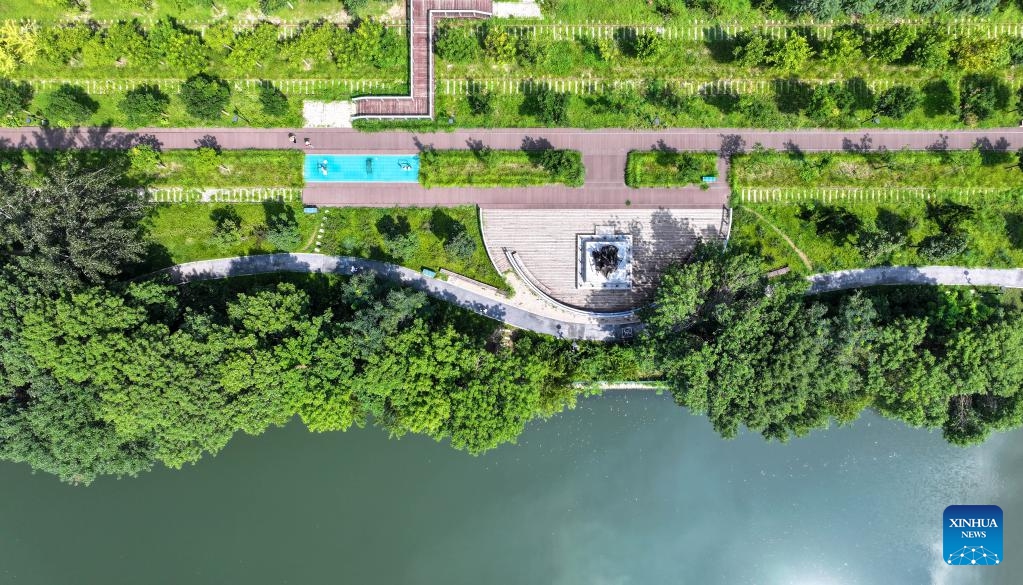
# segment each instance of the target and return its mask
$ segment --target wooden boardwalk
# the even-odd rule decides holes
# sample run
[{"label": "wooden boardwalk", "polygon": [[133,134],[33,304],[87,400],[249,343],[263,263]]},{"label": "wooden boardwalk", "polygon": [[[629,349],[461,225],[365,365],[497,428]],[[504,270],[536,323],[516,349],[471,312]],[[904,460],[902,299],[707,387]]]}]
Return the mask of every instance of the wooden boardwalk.
[{"label": "wooden boardwalk", "polygon": [[408,0],[410,96],[363,97],[355,98],[356,112],[352,119],[434,118],[434,74],[433,37],[436,21],[442,18],[488,18],[492,13],[492,0]]}]

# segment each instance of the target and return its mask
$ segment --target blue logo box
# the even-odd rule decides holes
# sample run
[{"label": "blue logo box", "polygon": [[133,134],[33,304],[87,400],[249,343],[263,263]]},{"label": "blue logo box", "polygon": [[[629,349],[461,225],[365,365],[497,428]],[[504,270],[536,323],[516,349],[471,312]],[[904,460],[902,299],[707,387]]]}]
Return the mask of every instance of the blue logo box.
[{"label": "blue logo box", "polygon": [[1003,558],[1003,513],[1000,507],[992,505],[953,505],[946,508],[943,515],[943,560],[948,565],[990,566],[1002,564]]}]

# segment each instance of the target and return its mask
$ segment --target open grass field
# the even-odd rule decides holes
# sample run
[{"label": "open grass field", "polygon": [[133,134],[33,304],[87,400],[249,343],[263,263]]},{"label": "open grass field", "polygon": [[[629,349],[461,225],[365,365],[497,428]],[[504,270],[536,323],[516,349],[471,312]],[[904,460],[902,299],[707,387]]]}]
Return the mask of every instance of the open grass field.
[{"label": "open grass field", "polygon": [[[970,216],[954,228],[943,227],[934,217],[934,208],[950,201],[957,202],[957,198],[927,201],[923,199],[886,203],[839,203],[825,204],[818,201],[802,205],[784,204],[743,205],[734,218],[732,237],[733,245],[761,253],[775,267],[787,265],[795,271],[805,273],[888,265],[918,265],[943,264],[976,267],[1015,268],[1023,267],[1023,190],[1010,197],[969,202]],[[954,232],[965,235],[965,249],[936,259],[923,253],[927,239],[944,236]],[[807,270],[790,246],[766,224],[764,220],[779,229],[809,258],[813,270]],[[871,234],[891,234],[889,244],[878,246],[869,244]],[[763,221],[745,210],[751,209],[762,215]]]},{"label": "open grass field", "polygon": [[327,214],[324,223],[325,230],[322,252],[327,254],[355,256],[399,264],[414,269],[429,268],[435,270],[444,268],[499,288],[508,289],[503,277],[497,273],[486,252],[480,232],[477,209],[473,207],[451,208],[412,208],[390,209],[366,208],[334,208],[320,212]]},{"label": "open grass field", "polygon": [[761,187],[784,188],[817,188],[840,187],[878,188],[921,187],[936,190],[954,190],[966,188],[1013,189],[1023,188],[1023,171],[1019,169],[1017,155],[1002,145],[994,144],[966,151],[870,151],[862,153],[791,153],[764,151],[734,157],[731,175],[732,184],[736,189]]},{"label": "open grass field", "polygon": [[184,262],[207,259],[279,252],[312,252],[315,233],[320,220],[320,216],[303,214],[301,203],[266,202],[261,204],[204,204],[196,203],[155,205],[144,223],[149,241],[153,243],[146,264],[146,270],[154,270]]},{"label": "open grass field", "polygon": [[426,187],[454,186],[507,187],[564,184],[571,186],[579,186],[583,183],[581,155],[575,151],[568,153],[581,172],[559,174],[550,171],[540,163],[538,152],[480,150],[452,151],[435,151],[422,155],[419,180]]},{"label": "open grass field", "polygon": [[703,176],[716,176],[717,154],[707,152],[679,152],[672,150],[659,150],[648,152],[633,151],[629,153],[626,170],[626,184],[632,187],[678,187],[690,185],[701,184]]},{"label": "open grass field", "polygon": [[[1015,154],[992,145],[968,151],[832,153],[801,154],[761,151],[733,158],[732,175],[736,212],[732,235],[734,245],[763,254],[772,264],[787,265],[801,273],[886,265],[948,264],[981,267],[1023,267],[1023,174],[1017,166]],[[805,267],[792,245],[804,253],[813,268]],[[780,188],[780,194],[764,199],[762,192]],[[751,197],[748,189],[760,189],[761,197]],[[792,240],[790,246],[776,229]],[[845,188],[861,189],[851,193]]]}]

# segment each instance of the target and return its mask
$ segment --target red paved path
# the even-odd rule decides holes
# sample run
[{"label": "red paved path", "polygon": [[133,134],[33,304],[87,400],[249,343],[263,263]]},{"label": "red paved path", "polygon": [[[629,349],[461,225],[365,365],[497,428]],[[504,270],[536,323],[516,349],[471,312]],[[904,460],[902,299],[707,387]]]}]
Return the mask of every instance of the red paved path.
[{"label": "red paved path", "polygon": [[[26,129],[0,129],[0,146],[38,148],[104,147],[121,148],[146,141],[165,149],[192,148],[208,137],[225,149],[266,148],[302,148],[302,138],[310,138],[313,153],[347,153],[410,154],[429,144],[439,149],[465,149],[478,141],[495,149],[517,149],[526,145],[581,150],[586,166],[586,184],[580,188],[557,187],[510,189],[425,189],[417,185],[371,185],[337,184],[309,186],[306,191],[306,201],[322,205],[443,205],[478,203],[485,207],[622,208],[628,198],[635,207],[719,207],[727,203],[728,191],[724,176],[712,189],[628,189],[624,184],[625,159],[629,150],[647,150],[661,146],[682,150],[735,151],[747,149],[758,143],[773,149],[798,148],[805,151],[856,149],[860,148],[923,149],[939,145],[951,149],[968,149],[979,142],[1010,151],[1023,147],[1023,128],[943,131],[861,130],[855,131],[800,130],[779,132],[742,129],[679,129],[652,131],[614,129],[592,130],[566,129],[468,129],[445,133],[416,134],[408,131],[372,133],[335,129],[142,129],[134,132],[112,129],[54,130]],[[299,146],[292,145],[287,136],[292,132],[298,135]]]}]

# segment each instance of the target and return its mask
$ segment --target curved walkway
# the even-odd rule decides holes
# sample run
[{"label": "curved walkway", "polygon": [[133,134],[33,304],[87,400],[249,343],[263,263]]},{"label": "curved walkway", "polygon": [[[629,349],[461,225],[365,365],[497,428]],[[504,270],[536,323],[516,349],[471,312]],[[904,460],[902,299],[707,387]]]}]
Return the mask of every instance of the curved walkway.
[{"label": "curved walkway", "polygon": [[[475,290],[457,281],[446,281],[427,277],[413,270],[387,263],[357,258],[298,253],[278,254],[214,259],[180,264],[158,272],[169,275],[172,282],[178,283],[282,272],[352,274],[369,270],[380,277],[423,292],[432,297],[461,307],[500,322],[519,328],[567,339],[602,341],[622,340],[624,329],[637,330],[641,325],[636,315],[607,317],[597,313],[586,314],[584,320],[569,320],[555,315],[553,310],[542,310],[535,304],[526,305],[483,290]],[[807,294],[817,294],[841,290],[886,285],[957,285],[1023,288],[1023,269],[994,269],[939,266],[917,267],[900,266],[839,271],[808,276],[811,286]]]},{"label": "curved walkway", "polygon": [[574,321],[556,315],[555,310],[541,312],[535,303],[527,307],[510,299],[481,290],[473,289],[457,281],[446,281],[427,277],[413,270],[391,264],[358,258],[296,253],[226,258],[185,263],[161,271],[177,283],[281,272],[352,274],[369,271],[383,278],[423,292],[436,299],[451,303],[503,323],[519,328],[568,339],[608,341],[620,338],[625,328],[636,328],[639,319],[606,318],[593,313]]},{"label": "curved walkway", "polygon": [[995,286],[1007,288],[1023,288],[1023,269],[1005,269],[973,268],[949,266],[927,266],[921,267],[896,266],[838,271],[814,275],[809,277],[811,285],[808,295],[848,289],[890,285],[922,285]]}]

